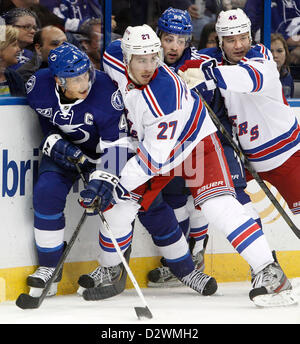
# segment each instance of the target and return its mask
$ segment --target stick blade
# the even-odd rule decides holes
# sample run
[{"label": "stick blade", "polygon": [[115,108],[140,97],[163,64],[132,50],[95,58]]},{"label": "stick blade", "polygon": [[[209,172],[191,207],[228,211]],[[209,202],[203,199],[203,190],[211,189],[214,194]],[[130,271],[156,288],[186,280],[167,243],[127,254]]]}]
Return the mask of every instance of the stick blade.
[{"label": "stick blade", "polygon": [[23,293],[21,294],[20,294],[16,301],[16,304],[19,308],[24,309],[34,309],[38,308],[40,304],[39,300],[41,299],[37,297],[33,297],[28,294]]},{"label": "stick blade", "polygon": [[136,312],[136,314],[139,320],[141,320],[145,318],[148,319],[152,319],[153,317],[152,313],[151,312],[147,306],[145,307],[134,307],[134,308]]}]

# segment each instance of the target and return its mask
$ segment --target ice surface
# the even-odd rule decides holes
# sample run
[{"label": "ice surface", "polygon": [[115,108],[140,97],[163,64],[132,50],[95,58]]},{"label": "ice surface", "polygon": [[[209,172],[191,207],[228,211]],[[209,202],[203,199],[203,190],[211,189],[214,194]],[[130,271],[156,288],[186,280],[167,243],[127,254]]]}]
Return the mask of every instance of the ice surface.
[{"label": "ice surface", "polygon": [[201,296],[187,287],[158,289],[151,288],[141,289],[153,315],[153,320],[138,320],[133,307],[144,305],[134,289],[126,290],[122,294],[106,300],[98,301],[86,301],[76,294],[51,297],[45,299],[40,308],[31,310],[23,310],[17,307],[14,301],[6,301],[0,304],[0,324],[150,324],[258,324],[300,324],[300,278],[294,278],[292,282],[296,297],[299,301],[298,305],[288,307],[258,308],[250,301],[248,294],[251,287],[249,282],[219,283],[217,294],[207,297]]}]

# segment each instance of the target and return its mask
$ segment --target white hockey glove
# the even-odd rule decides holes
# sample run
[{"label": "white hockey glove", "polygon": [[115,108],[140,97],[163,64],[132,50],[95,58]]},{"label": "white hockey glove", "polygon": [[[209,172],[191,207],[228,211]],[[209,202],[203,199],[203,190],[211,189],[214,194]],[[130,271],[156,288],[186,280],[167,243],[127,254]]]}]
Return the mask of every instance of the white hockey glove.
[{"label": "white hockey glove", "polygon": [[214,58],[209,60],[189,60],[185,61],[185,64],[180,67],[178,71],[178,75],[187,83],[189,89],[192,89],[200,85],[200,89],[201,88],[208,91],[216,89],[217,80],[214,74],[214,68],[217,64],[217,62]]}]

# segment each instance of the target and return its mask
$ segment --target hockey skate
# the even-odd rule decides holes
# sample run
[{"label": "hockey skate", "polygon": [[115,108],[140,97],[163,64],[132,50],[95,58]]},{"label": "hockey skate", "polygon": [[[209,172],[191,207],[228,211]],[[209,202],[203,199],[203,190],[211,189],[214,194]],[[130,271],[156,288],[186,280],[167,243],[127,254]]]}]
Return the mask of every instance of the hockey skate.
[{"label": "hockey skate", "polygon": [[[178,279],[170,270],[166,263],[164,256],[161,260],[162,266],[152,270],[148,274],[148,287],[162,288],[177,287],[182,287],[183,285]],[[204,262],[204,255],[208,240],[208,236],[207,234],[204,240],[203,249],[194,255],[191,256],[195,264],[196,269],[203,273],[205,267]],[[189,245],[191,253],[192,252],[195,244],[195,240],[191,237],[190,240]]]},{"label": "hockey skate", "polygon": [[[122,263],[118,265],[110,267],[106,267],[98,266],[95,270],[88,274],[81,275],[78,281],[79,286],[77,293],[82,296],[86,300],[99,300],[108,298],[119,294],[123,292],[125,288],[126,284],[127,273]],[[131,245],[124,254],[126,261],[129,262],[130,255],[131,251]]]},{"label": "hockey skate", "polygon": [[[51,277],[55,269],[56,268],[49,267],[39,266],[35,272],[27,277],[27,284],[30,288],[29,295],[33,297],[40,297],[44,288]],[[57,291],[57,287],[62,278],[62,268],[58,276],[52,284],[46,296],[52,296],[56,295]]]},{"label": "hockey skate", "polygon": [[191,273],[181,279],[181,282],[185,285],[191,288],[199,293],[204,296],[208,296],[213,294],[216,292],[217,288],[217,284],[216,280],[212,277],[196,269],[194,269]]},{"label": "hockey skate", "polygon": [[293,294],[291,284],[282,270],[280,266],[275,259],[275,262],[270,264],[263,269],[254,276],[252,282],[253,289],[250,291],[249,296],[254,303],[257,307],[265,307],[288,306],[293,305],[297,303],[297,301]]}]

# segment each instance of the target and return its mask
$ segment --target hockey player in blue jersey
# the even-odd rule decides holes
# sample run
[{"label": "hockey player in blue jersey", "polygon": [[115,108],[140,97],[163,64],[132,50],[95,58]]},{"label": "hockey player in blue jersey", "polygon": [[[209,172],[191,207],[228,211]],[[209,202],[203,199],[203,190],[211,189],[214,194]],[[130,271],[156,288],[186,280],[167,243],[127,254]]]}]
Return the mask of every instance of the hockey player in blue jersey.
[{"label": "hockey player in blue jersey", "polygon": [[[75,166],[70,158],[77,160],[83,171],[87,172],[98,164],[98,159],[105,154],[110,155],[114,147],[101,147],[106,143],[118,140],[118,145],[123,142],[127,146],[127,137],[123,119],[123,102],[117,89],[108,76],[104,72],[95,71],[86,54],[81,51],[70,43],[64,43],[49,53],[49,68],[40,70],[29,79],[26,85],[28,102],[38,115],[44,139],[41,147],[43,154],[39,170],[39,176],[34,188],[33,198],[34,216],[34,234],[38,257],[39,266],[35,273],[29,276],[27,282],[31,289],[31,295],[38,296],[53,272],[64,249],[64,235],[65,223],[64,210],[67,196],[73,183],[79,177]],[[57,284],[61,276],[48,292],[52,295],[56,293]],[[118,166],[112,161],[110,167],[116,175]]]}]

